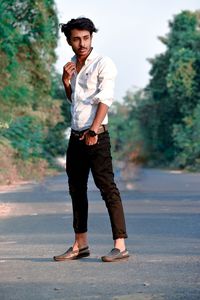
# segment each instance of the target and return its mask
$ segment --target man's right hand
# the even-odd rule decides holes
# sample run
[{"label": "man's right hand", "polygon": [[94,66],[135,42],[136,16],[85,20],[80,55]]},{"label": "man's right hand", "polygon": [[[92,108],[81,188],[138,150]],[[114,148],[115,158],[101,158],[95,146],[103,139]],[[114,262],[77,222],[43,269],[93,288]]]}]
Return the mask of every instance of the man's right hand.
[{"label": "man's right hand", "polygon": [[63,71],[62,80],[65,85],[68,86],[72,76],[74,73],[76,69],[76,66],[74,62],[68,62],[65,66],[64,64]]}]

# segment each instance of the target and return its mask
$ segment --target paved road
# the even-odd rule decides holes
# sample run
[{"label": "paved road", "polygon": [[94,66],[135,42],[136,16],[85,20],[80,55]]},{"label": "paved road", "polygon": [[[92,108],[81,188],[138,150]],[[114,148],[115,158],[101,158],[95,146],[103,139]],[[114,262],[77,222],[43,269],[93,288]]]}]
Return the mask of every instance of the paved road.
[{"label": "paved road", "polygon": [[[99,193],[90,180],[89,189],[90,208],[89,221],[89,229],[91,257],[76,261],[57,263],[52,260],[53,255],[61,253],[73,243],[71,205],[67,189],[65,173],[46,179],[43,183],[25,185],[13,191],[0,194],[0,209],[1,213],[0,228],[0,300],[38,300],[75,299],[88,300],[92,299],[113,300],[172,300],[177,299],[200,300],[200,174],[181,174],[173,172],[154,170],[140,170],[136,173],[130,168],[127,173],[117,171],[117,179],[123,199],[129,236],[127,243],[131,256],[128,261],[115,263],[101,263],[100,256],[111,250],[112,244],[110,227],[106,210]],[[122,180],[120,173],[124,175]]]}]

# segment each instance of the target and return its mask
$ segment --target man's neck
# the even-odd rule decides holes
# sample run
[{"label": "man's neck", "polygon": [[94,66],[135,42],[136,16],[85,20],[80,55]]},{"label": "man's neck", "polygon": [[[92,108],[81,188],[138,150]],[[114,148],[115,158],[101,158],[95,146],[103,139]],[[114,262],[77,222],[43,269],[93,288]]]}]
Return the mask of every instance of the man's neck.
[{"label": "man's neck", "polygon": [[91,46],[90,50],[86,56],[76,56],[76,58],[78,63],[83,65],[85,62],[85,61],[90,54],[93,48]]},{"label": "man's neck", "polygon": [[86,56],[76,56],[76,70],[78,74],[84,65],[87,58],[90,54],[93,48],[91,48],[89,52]]}]

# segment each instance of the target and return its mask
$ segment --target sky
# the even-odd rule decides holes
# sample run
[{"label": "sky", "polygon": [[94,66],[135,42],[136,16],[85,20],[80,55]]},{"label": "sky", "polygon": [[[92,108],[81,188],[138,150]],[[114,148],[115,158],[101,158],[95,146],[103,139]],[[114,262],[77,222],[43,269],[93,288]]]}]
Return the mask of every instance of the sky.
[{"label": "sky", "polygon": [[[128,91],[143,88],[148,84],[150,77],[149,73],[151,66],[147,59],[153,58],[160,53],[165,51],[165,47],[158,39],[159,36],[166,36],[169,31],[168,23],[173,20],[174,16],[184,10],[194,11],[200,9],[200,0],[153,0],[149,1],[145,0],[83,0],[55,0],[60,23],[66,23],[71,19],[83,16],[91,19],[99,31],[93,35],[93,44],[94,50],[102,55],[109,56],[114,62],[117,68],[118,72],[115,85],[115,99],[120,102]],[[64,64],[69,61],[74,54],[68,45],[64,34],[59,33],[59,39],[56,51],[58,59],[56,64],[56,68],[61,74]]]}]

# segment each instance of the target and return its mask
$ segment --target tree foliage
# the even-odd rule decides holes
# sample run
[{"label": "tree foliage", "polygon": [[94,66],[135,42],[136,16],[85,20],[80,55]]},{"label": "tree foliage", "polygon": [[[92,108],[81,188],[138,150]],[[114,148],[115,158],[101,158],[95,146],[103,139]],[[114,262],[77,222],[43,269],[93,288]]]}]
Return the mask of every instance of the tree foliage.
[{"label": "tree foliage", "polygon": [[13,105],[32,105],[37,107],[39,100],[43,100],[48,94],[51,87],[51,74],[53,71],[53,64],[56,58],[54,50],[57,42],[57,34],[58,24],[53,1],[49,0],[44,1],[18,0],[1,0],[0,5],[1,20],[0,25],[0,34],[1,38],[0,49],[0,59],[3,65],[3,70],[1,84],[0,96],[1,102],[9,103]]},{"label": "tree foliage", "polygon": [[[145,154],[148,161],[154,164],[170,165],[174,164],[184,168],[199,165],[200,153],[199,148],[200,142],[198,137],[200,124],[199,117],[200,93],[200,12],[184,11],[175,16],[173,20],[169,22],[169,33],[164,37],[159,38],[161,42],[165,44],[166,48],[165,52],[158,55],[154,58],[148,60],[151,64],[150,76],[151,74],[150,82],[144,90],[142,95],[135,94],[129,95],[129,102],[136,103],[136,105],[129,106],[130,110],[126,122],[128,123],[132,122],[131,129],[133,133],[133,126],[139,129],[135,131],[140,132],[142,150]],[[137,139],[134,134],[133,141],[137,141]],[[136,96],[139,101],[134,101]],[[125,101],[128,99],[126,95]]]},{"label": "tree foliage", "polygon": [[61,113],[61,107],[63,100],[60,91],[60,84],[56,86],[59,75],[55,72],[54,65],[56,60],[55,47],[57,46],[58,32],[58,19],[54,0],[0,0],[0,66],[1,70],[0,79],[0,133],[8,140],[15,150],[16,159],[27,160],[35,159],[41,157],[49,157],[53,155],[49,148],[57,146],[57,154],[59,151],[58,140],[52,139],[52,131],[57,135],[64,130],[64,126],[56,126],[60,122],[66,124],[69,116],[65,116],[65,121]]}]

